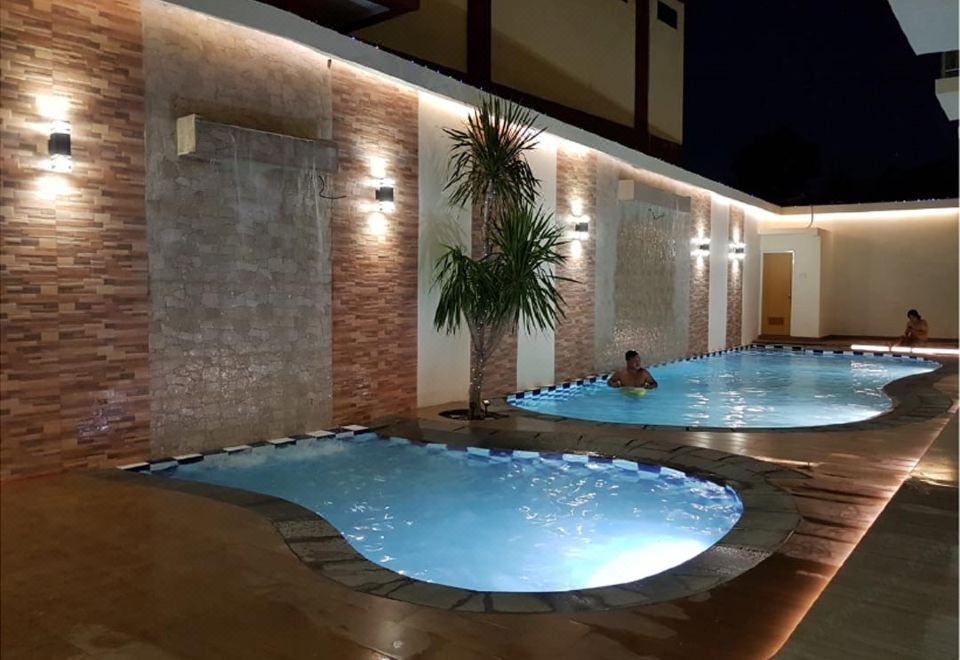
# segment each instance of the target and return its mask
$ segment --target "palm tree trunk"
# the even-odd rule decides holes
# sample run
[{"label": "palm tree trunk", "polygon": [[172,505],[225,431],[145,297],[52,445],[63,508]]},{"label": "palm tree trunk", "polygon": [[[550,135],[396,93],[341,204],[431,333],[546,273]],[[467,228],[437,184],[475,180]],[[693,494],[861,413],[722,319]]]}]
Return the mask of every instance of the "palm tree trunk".
[{"label": "palm tree trunk", "polygon": [[482,387],[487,356],[481,332],[480,337],[476,337],[472,349],[472,354],[469,393],[469,419],[483,419],[484,415],[482,400]]},{"label": "palm tree trunk", "polygon": [[482,258],[488,257],[491,251],[491,237],[490,226],[493,220],[493,209],[495,201],[495,194],[492,190],[488,190],[485,196],[482,208],[482,214],[480,232],[481,232]]}]

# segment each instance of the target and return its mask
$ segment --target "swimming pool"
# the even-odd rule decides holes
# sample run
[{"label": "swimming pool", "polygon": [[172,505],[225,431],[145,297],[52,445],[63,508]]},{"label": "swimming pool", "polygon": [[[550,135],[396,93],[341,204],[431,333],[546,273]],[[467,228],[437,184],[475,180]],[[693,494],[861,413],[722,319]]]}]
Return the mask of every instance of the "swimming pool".
[{"label": "swimming pool", "polygon": [[348,439],[312,439],[279,446],[266,445],[231,454],[216,454],[157,474],[265,493],[288,500],[314,511],[335,526],[357,551],[372,562],[417,580],[481,591],[554,592],[625,583],[653,575],[691,559],[717,542],[735,525],[744,508],[733,489],[665,467],[584,455],[454,448],[432,443],[414,443],[398,438],[382,439],[371,432]]},{"label": "swimming pool", "polygon": [[586,420],[633,424],[690,427],[775,428],[816,426],[847,423],[868,419],[890,410],[894,403],[881,391],[885,384],[906,376],[933,371],[939,367],[938,363],[913,358],[755,349],[728,352],[699,359],[679,361],[650,369],[660,386],[641,397],[626,396],[602,380],[507,399],[509,404],[533,412]]}]

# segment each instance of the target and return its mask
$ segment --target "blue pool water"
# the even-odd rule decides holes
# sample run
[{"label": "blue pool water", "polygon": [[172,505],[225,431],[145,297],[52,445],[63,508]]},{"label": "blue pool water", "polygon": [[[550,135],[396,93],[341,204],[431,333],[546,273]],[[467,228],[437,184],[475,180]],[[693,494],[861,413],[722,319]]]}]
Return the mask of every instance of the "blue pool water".
[{"label": "blue pool water", "polygon": [[545,457],[533,452],[516,452],[510,457],[488,457],[446,449],[444,445],[423,445],[366,434],[350,440],[312,440],[281,448],[266,446],[241,454],[216,454],[196,463],[178,466],[169,476],[245,489],[277,496],[309,508],[336,526],[353,547],[369,560],[419,580],[470,589],[492,591],[561,591],[623,583],[649,576],[686,561],[711,546],[730,530],[742,513],[742,504],[732,489],[670,469],[618,460],[609,463],[585,462],[585,456]]},{"label": "blue pool water", "polygon": [[882,391],[883,385],[906,376],[932,371],[940,365],[930,361],[897,357],[863,356],[753,350],[727,353],[695,360],[675,362],[649,369],[660,385],[642,397],[628,396],[600,381],[509,401],[512,405],[534,412],[587,420],[650,425],[719,427],[802,427],[854,422],[870,418],[889,410],[893,403]]}]

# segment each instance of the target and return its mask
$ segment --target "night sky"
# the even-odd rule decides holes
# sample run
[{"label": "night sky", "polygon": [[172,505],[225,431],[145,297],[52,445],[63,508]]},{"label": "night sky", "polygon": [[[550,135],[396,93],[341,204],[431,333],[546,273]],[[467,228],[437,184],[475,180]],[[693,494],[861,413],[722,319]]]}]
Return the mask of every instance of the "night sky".
[{"label": "night sky", "polygon": [[957,122],[948,122],[934,94],[934,81],[939,75],[940,55],[915,56],[886,0],[738,0],[734,2],[694,1],[686,6],[684,167],[775,203],[787,204],[868,202],[957,197]]}]

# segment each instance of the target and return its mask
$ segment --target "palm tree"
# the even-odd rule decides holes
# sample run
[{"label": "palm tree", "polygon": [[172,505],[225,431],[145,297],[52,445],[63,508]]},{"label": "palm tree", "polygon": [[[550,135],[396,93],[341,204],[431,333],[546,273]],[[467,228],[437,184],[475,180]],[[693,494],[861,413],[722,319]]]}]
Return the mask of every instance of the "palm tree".
[{"label": "palm tree", "polygon": [[533,208],[539,181],[534,177],[524,154],[533,147],[539,134],[531,129],[534,119],[525,109],[505,104],[497,99],[484,99],[468,121],[467,130],[446,129],[447,134],[453,139],[451,176],[447,185],[453,202],[480,204],[482,211],[481,239],[482,255],[474,259],[458,246],[448,246],[436,264],[435,283],[441,290],[434,321],[435,328],[453,333],[465,322],[470,333],[472,354],[469,396],[469,417],[473,419],[483,418],[481,393],[485,367],[505,334],[522,322],[528,331],[552,329],[563,314],[563,298],[555,284],[563,279],[553,274],[554,268],[566,260],[558,249],[564,244],[562,232],[551,216]]},{"label": "palm tree", "polygon": [[484,96],[476,111],[468,117],[466,130],[456,129],[443,129],[453,142],[451,149],[451,175],[444,189],[450,191],[450,200],[454,205],[465,206],[468,202],[481,209],[480,243],[485,257],[490,251],[490,236],[493,224],[507,209],[534,204],[540,183],[535,177],[524,154],[535,147],[542,130],[534,130],[535,117],[526,109],[494,98]]}]

